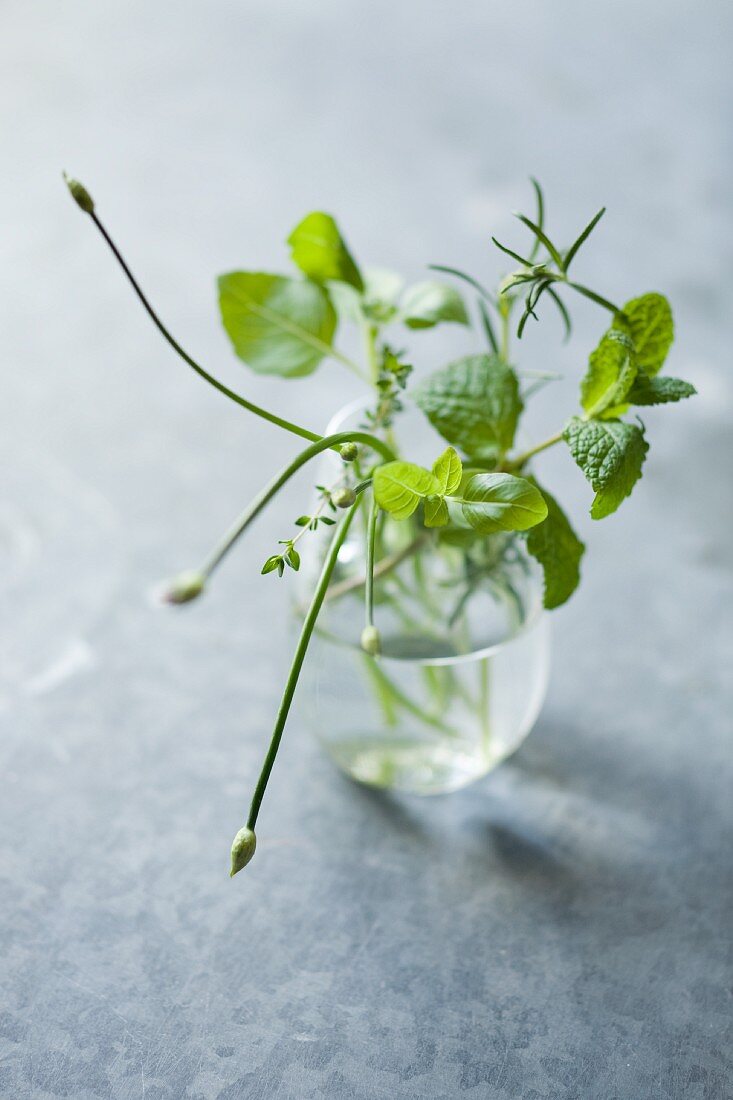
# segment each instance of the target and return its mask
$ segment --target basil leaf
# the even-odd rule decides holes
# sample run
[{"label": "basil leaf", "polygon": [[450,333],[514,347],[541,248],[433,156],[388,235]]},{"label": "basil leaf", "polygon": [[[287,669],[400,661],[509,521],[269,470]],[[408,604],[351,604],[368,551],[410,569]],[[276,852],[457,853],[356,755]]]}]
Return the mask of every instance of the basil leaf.
[{"label": "basil leaf", "polygon": [[405,461],[396,461],[381,465],[374,471],[373,482],[374,498],[379,506],[397,519],[407,518],[415,511],[422,498],[441,494],[441,487],[433,473],[419,466]]},{"label": "basil leaf", "polygon": [[615,327],[621,327],[627,331],[633,342],[637,357],[638,367],[651,377],[658,373],[664,362],[674,337],[674,328],[671,308],[667,299],[662,295],[655,293],[649,293],[627,302],[622,309],[627,321],[617,317],[614,322]]},{"label": "basil leaf", "polygon": [[566,426],[563,434],[573,457],[596,493],[590,512],[593,519],[601,519],[613,513],[631,492],[635,483],[639,479],[648,448],[642,429],[636,425],[617,420],[596,420],[586,421],[574,416]]},{"label": "basil leaf", "polygon": [[476,474],[467,484],[462,505],[463,515],[473,529],[482,534],[491,534],[502,531],[517,531],[526,530],[543,521],[547,517],[548,509],[539,490],[527,479],[503,473]]},{"label": "basil leaf", "polygon": [[318,282],[337,280],[351,285],[361,292],[364,288],[363,279],[341,235],[334,219],[328,213],[314,212],[305,217],[295,228],[288,238],[294,263],[310,278]]},{"label": "basil leaf", "polygon": [[642,406],[647,406],[675,402],[694,396],[697,392],[693,385],[683,380],[669,377],[662,377],[650,378],[646,375],[640,374],[626,397],[631,404]]},{"label": "basil leaf", "polygon": [[264,273],[234,272],[218,277],[219,303],[223,324],[238,357],[259,373],[293,377],[310,374],[329,352],[336,325],[336,315],[326,292],[313,282]]},{"label": "basil leaf", "polygon": [[436,430],[450,443],[460,448],[468,455],[479,458],[493,458],[509,449],[513,442],[517,421],[523,407],[516,373],[496,356],[474,355],[457,360],[431,375],[413,394],[414,399]]},{"label": "basil leaf", "polygon": [[443,497],[430,497],[426,499],[424,507],[424,518],[425,526],[429,528],[442,527],[447,525],[449,521],[449,513],[447,504]]},{"label": "basil leaf", "polygon": [[469,325],[469,319],[462,297],[454,287],[435,281],[427,281],[408,288],[403,297],[400,306],[400,315],[402,320],[409,328],[416,329],[432,328],[440,322],[451,322]]},{"label": "basil leaf", "polygon": [[448,447],[434,463],[432,470],[441,487],[441,493],[452,495],[457,491],[461,483],[463,470],[461,460],[454,448]]},{"label": "basil leaf", "polygon": [[544,607],[553,610],[566,602],[578,586],[580,579],[580,562],[585,551],[585,545],[575,534],[565,514],[553,496],[543,488],[541,492],[547,506],[548,512],[546,519],[531,529],[527,537],[527,551],[542,565],[544,577]]},{"label": "basil leaf", "polygon": [[580,384],[581,404],[589,418],[600,416],[610,408],[621,404],[626,396],[637,375],[637,369],[634,345],[626,334],[618,330],[611,329],[604,335],[596,349],[591,353],[587,372]]}]

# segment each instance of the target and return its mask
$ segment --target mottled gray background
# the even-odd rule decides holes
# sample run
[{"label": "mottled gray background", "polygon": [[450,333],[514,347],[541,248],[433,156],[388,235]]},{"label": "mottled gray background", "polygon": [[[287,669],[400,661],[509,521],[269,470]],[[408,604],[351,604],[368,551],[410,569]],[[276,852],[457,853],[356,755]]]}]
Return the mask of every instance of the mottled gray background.
[{"label": "mottled gray background", "polygon": [[[2,104],[2,356],[0,520],[1,662],[1,1097],[403,1100],[455,1097],[718,1100],[729,1096],[731,528],[731,4],[625,0],[602,7],[585,1],[247,0],[201,3],[4,0],[0,41]],[[255,575],[298,499],[267,515],[200,606],[169,615],[152,607],[148,592],[159,578],[192,563],[293,445],[200,384],[159,340],[59,181],[62,166],[84,178],[163,314],[185,342],[232,384],[317,426],[357,385],[333,363],[309,383],[254,380],[232,357],[216,318],[212,276],[231,267],[284,265],[283,237],[304,212],[319,206],[337,213],[359,258],[420,274],[426,261],[458,262],[489,279],[502,267],[488,234],[523,240],[508,212],[527,201],[530,171],[546,183],[552,222],[563,242],[604,202],[610,211],[577,269],[616,299],[658,287],[675,301],[679,336],[668,368],[699,386],[698,400],[646,416],[653,447],[643,480],[619,515],[594,526],[586,516],[591,494],[565,454],[549,455],[541,469],[570,503],[589,546],[582,593],[555,617],[555,671],[547,706],[531,739],[513,761],[464,794],[427,802],[379,797],[350,785],[319,755],[295,711],[260,821],[261,848],[250,870],[230,883],[226,860],[267,738],[289,649],[285,589]],[[592,305],[577,304],[578,343],[564,349],[553,315],[524,341],[525,365],[565,370],[568,379],[535,403],[534,431],[552,431],[571,403],[584,358],[604,322]],[[452,333],[412,344],[421,366],[464,348],[465,337]]]}]

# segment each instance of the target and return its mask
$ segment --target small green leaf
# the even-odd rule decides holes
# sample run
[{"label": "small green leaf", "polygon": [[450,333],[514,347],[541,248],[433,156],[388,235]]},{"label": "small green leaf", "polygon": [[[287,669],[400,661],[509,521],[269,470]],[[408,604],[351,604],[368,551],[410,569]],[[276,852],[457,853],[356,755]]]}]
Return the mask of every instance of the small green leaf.
[{"label": "small green leaf", "polygon": [[676,402],[695,395],[697,391],[693,385],[683,380],[665,376],[653,378],[640,374],[628,394],[627,399],[630,403],[640,406],[646,406]]},{"label": "small green leaf", "polygon": [[656,293],[649,293],[627,302],[622,309],[626,319],[616,318],[614,324],[628,332],[634,344],[639,368],[652,378],[662,367],[674,338],[674,326],[671,308],[668,301],[663,295]]},{"label": "small green leaf", "polygon": [[403,297],[400,306],[400,315],[402,320],[409,328],[416,329],[430,328],[442,322],[451,322],[468,325],[469,319],[462,297],[454,287],[435,281],[427,281],[408,288]]},{"label": "small green leaf", "polygon": [[518,418],[523,407],[516,373],[496,356],[474,355],[456,361],[434,373],[413,393],[414,399],[436,430],[449,442],[471,456],[492,459],[512,446]]},{"label": "small green leaf", "polygon": [[572,260],[582,246],[605,213],[606,208],[602,207],[586,226],[565,255],[564,265],[566,272],[569,267]]},{"label": "small green leaf", "polygon": [[307,527],[311,522],[311,516],[307,515],[302,515],[295,520],[295,524],[300,527]]},{"label": "small green leaf", "polygon": [[448,447],[433,464],[432,471],[441,486],[441,493],[445,495],[451,495],[455,493],[460,485],[463,471],[461,460],[454,448]]},{"label": "small green leaf", "polygon": [[380,466],[374,471],[373,484],[374,498],[379,506],[397,519],[408,518],[416,509],[420,500],[432,495],[440,495],[441,486],[434,474],[419,466],[403,461],[395,461]]},{"label": "small green leaf", "polygon": [[554,609],[566,602],[578,586],[580,578],[580,562],[586,548],[573,530],[565,514],[553,496],[543,488],[541,492],[549,511],[545,520],[530,530],[527,539],[527,551],[542,565],[544,577],[544,606],[548,609]]},{"label": "small green leaf", "polygon": [[259,373],[293,377],[310,374],[329,352],[336,325],[336,315],[326,292],[314,282],[255,272],[234,272],[218,277],[220,309],[223,323],[238,357]]},{"label": "small green leaf", "polygon": [[635,483],[640,477],[648,447],[642,430],[639,426],[618,420],[596,420],[586,421],[574,416],[565,427],[564,436],[573,457],[596,493],[590,512],[593,519],[603,518],[614,512],[631,492]]},{"label": "small green leaf", "polygon": [[300,567],[300,556],[297,550],[291,545],[286,553],[285,558],[287,563],[294,571],[298,571]]},{"label": "small green leaf", "polygon": [[282,560],[280,555],[273,555],[267,559],[262,568],[261,575],[267,574],[278,569],[281,564]]},{"label": "small green leaf", "polygon": [[345,282],[361,292],[364,288],[363,279],[341,235],[334,219],[328,213],[314,212],[305,217],[296,227],[288,238],[294,263],[310,278],[321,283],[330,280]]},{"label": "small green leaf", "polygon": [[446,526],[449,520],[449,514],[448,507],[444,498],[440,496],[426,498],[424,509],[424,518],[425,526],[429,528],[441,527]]},{"label": "small green leaf", "polygon": [[626,334],[612,328],[604,335],[596,349],[591,353],[587,372],[580,384],[581,403],[589,418],[598,417],[611,407],[620,405],[624,400],[637,375],[636,359],[632,342]]},{"label": "small green leaf", "polygon": [[503,473],[475,474],[466,486],[462,503],[463,516],[474,530],[486,535],[504,531],[517,531],[526,530],[543,521],[549,512],[540,491],[527,479]]}]

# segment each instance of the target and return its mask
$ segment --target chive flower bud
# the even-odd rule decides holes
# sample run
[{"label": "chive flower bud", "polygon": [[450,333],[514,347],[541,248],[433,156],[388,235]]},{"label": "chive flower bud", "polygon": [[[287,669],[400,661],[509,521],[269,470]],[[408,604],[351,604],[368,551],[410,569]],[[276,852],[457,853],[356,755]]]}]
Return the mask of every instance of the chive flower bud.
[{"label": "chive flower bud", "polygon": [[94,202],[91,196],[82,183],[75,179],[69,177],[63,172],[63,176],[70,193],[77,204],[83,211],[89,214],[93,213],[95,208]]},{"label": "chive flower bud", "polygon": [[356,500],[356,494],[353,488],[342,488],[333,492],[331,496],[331,500],[336,507],[344,509],[351,507]]},{"label": "chive flower bud", "polygon": [[202,573],[194,570],[189,570],[178,575],[172,582],[162,597],[165,602],[175,605],[183,604],[191,601],[198,597],[204,590],[206,579]]},{"label": "chive flower bud", "polygon": [[231,862],[230,877],[232,877],[247,865],[251,860],[255,853],[256,845],[256,836],[254,831],[248,827],[244,827],[237,832],[232,844],[231,853]]},{"label": "chive flower bud", "polygon": [[347,442],[340,447],[340,455],[344,462],[352,462],[357,458],[358,452],[358,448],[356,444],[352,442]]},{"label": "chive flower bud", "polygon": [[381,638],[378,629],[372,625],[368,625],[363,630],[361,636],[361,646],[364,651],[372,656],[378,656],[381,652]]}]

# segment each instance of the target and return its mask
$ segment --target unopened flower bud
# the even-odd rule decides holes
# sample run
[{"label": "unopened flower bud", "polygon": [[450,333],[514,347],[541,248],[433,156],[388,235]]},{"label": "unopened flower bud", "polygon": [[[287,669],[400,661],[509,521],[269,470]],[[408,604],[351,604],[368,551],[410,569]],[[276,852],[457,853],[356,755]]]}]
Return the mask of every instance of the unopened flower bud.
[{"label": "unopened flower bud", "polygon": [[333,492],[331,496],[331,500],[336,507],[345,509],[351,507],[356,500],[356,494],[353,488],[342,488]]},{"label": "unopened flower bud", "polygon": [[346,462],[352,462],[357,458],[358,452],[358,448],[356,444],[352,442],[347,442],[340,447],[340,454],[342,459]]},{"label": "unopened flower bud", "polygon": [[85,212],[89,214],[93,213],[95,207],[93,199],[82,183],[75,179],[69,177],[63,172],[64,179],[73,198],[79,207]]},{"label": "unopened flower bud", "polygon": [[231,850],[231,862],[230,877],[232,877],[247,865],[251,860],[255,853],[256,845],[256,836],[253,830],[248,827],[244,827],[236,833]]},{"label": "unopened flower bud", "polygon": [[177,575],[163,595],[164,602],[176,605],[187,603],[198,597],[204,590],[206,579],[202,573],[194,570],[190,570]]},{"label": "unopened flower bud", "polygon": [[361,635],[361,646],[363,650],[372,656],[378,656],[381,652],[381,638],[379,632],[375,626],[369,625],[364,628]]}]

